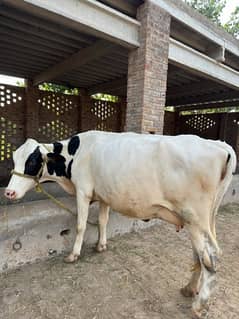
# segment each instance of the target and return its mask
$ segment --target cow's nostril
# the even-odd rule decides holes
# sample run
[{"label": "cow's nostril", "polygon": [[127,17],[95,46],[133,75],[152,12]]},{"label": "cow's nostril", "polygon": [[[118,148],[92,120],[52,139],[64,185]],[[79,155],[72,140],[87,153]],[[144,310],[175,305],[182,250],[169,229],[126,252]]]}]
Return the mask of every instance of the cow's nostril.
[{"label": "cow's nostril", "polygon": [[6,189],[4,194],[7,198],[9,195],[9,191],[7,190]]},{"label": "cow's nostril", "polygon": [[5,196],[10,199],[11,199],[15,198],[16,194],[16,192],[11,190],[6,190],[5,192]]}]

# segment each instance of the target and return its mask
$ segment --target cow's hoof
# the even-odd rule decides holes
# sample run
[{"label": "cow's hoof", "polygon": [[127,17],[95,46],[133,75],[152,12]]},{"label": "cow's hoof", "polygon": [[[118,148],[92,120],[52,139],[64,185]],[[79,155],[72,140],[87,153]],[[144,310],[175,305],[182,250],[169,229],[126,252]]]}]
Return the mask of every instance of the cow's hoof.
[{"label": "cow's hoof", "polygon": [[195,296],[195,294],[193,290],[187,285],[186,286],[180,289],[181,294],[185,297],[191,297],[191,298]]},{"label": "cow's hoof", "polygon": [[196,312],[197,311],[192,311],[192,319],[201,319],[202,318],[200,313]]},{"label": "cow's hoof", "polygon": [[101,253],[102,252],[106,251],[107,249],[107,245],[105,244],[97,244],[96,248],[97,252]]},{"label": "cow's hoof", "polygon": [[192,313],[192,319],[203,319],[207,318],[208,314],[209,307],[208,303],[203,303],[205,304],[201,304],[201,306],[195,309],[193,306]]},{"label": "cow's hoof", "polygon": [[74,255],[72,252],[71,254],[64,258],[64,262],[67,263],[73,263],[77,261],[79,256],[78,255]]}]

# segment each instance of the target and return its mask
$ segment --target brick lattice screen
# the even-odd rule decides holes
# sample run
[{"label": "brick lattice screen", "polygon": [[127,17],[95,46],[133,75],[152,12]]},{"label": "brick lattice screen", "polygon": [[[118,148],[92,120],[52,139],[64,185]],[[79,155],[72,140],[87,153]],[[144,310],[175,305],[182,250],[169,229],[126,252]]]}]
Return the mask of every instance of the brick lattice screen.
[{"label": "brick lattice screen", "polygon": [[25,90],[22,88],[16,87],[0,84],[0,187],[6,180],[7,176],[9,176],[12,168],[12,153],[16,148],[19,145],[24,142],[24,108]]},{"label": "brick lattice screen", "polygon": [[58,93],[42,91],[32,87],[26,89],[18,87],[0,84],[0,187],[6,186],[10,176],[10,172],[13,166],[12,157],[12,152],[29,137],[37,139],[40,142],[51,142],[68,138],[76,133],[91,130],[119,131],[123,130],[123,126],[125,113],[125,103],[116,103],[93,99],[87,96],[75,96]]},{"label": "brick lattice screen", "polygon": [[182,115],[178,117],[178,121],[177,126],[176,133],[181,134],[194,134],[204,138],[219,140],[225,141],[233,147],[237,155],[237,159],[239,164],[239,113],[222,113],[202,114],[198,114]]},{"label": "brick lattice screen", "polygon": [[40,142],[47,142],[57,140],[61,140],[66,139],[80,131],[79,123],[80,117],[79,96],[73,96],[62,94],[58,94],[51,92],[39,91],[39,98],[37,101],[39,104],[39,123],[38,134]]},{"label": "brick lattice screen", "polygon": [[123,131],[123,126],[125,121],[124,119],[125,111],[124,113],[125,104],[117,102],[116,103],[112,102],[99,100],[88,97],[89,98],[83,98],[82,104],[83,106],[81,116],[81,130],[86,131],[91,129],[105,131],[111,131],[118,132]]}]

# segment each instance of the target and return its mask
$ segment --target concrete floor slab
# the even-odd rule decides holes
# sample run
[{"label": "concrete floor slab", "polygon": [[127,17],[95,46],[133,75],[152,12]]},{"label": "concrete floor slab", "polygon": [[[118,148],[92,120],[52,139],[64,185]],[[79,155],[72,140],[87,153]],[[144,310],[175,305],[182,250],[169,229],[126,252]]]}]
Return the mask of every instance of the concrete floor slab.
[{"label": "concrete floor slab", "polygon": [[[191,275],[190,269],[192,264],[192,251],[189,238],[185,229],[176,234],[174,226],[162,222],[160,226],[154,226],[143,231],[117,236],[109,241],[108,250],[101,254],[96,253],[90,246],[85,246],[80,260],[74,264],[64,264],[61,256],[22,267],[20,269],[0,274],[0,319],[134,319],[191,319],[191,298],[185,298],[179,293],[179,289],[186,284]],[[239,205],[228,205],[219,212],[217,232],[219,244],[223,252],[218,266],[216,290],[211,299],[208,319],[239,319],[239,313],[238,303],[239,297],[239,273],[238,269],[239,247]]]}]

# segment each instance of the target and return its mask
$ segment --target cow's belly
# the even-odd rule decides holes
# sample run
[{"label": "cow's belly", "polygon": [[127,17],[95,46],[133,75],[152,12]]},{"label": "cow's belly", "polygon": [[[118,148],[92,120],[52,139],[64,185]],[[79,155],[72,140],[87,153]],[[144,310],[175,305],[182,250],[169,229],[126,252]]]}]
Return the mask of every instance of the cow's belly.
[{"label": "cow's belly", "polygon": [[113,187],[107,187],[101,184],[101,186],[98,193],[96,193],[97,198],[103,201],[107,204],[114,210],[126,216],[134,218],[143,219],[149,219],[158,218],[166,221],[173,224],[178,225],[183,225],[183,221],[176,212],[172,209],[172,205],[165,200],[160,193],[156,187],[153,191],[152,186],[148,189],[152,190],[147,192],[146,185],[132,185],[129,189],[126,184],[125,187],[121,188],[120,185]]}]

